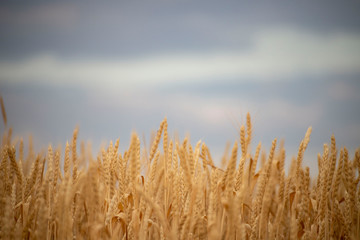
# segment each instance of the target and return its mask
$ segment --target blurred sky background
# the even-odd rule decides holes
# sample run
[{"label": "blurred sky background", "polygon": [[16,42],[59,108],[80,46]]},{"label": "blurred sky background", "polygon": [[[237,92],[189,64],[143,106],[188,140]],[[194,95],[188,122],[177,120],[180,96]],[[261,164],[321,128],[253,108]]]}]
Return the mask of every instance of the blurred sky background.
[{"label": "blurred sky background", "polygon": [[[312,125],[313,131],[304,162],[313,172],[317,167],[317,153],[322,151],[323,144],[330,141],[331,134],[335,134],[338,146],[347,146],[352,156],[360,141],[360,1],[191,1],[173,1],[0,1],[0,91],[5,103],[9,125],[13,127],[15,136],[24,136],[25,140],[32,133],[37,150],[46,149],[49,142],[55,145],[62,144],[71,139],[73,129],[78,125],[80,129],[79,140],[90,140],[95,151],[99,150],[101,143],[119,138],[122,153],[128,145],[132,129],[145,136],[148,146],[152,130],[156,131],[162,119],[167,116],[170,134],[178,133],[181,139],[189,132],[193,145],[200,139],[209,145],[210,150],[218,162],[228,141],[232,143],[239,138],[239,124],[245,123],[246,113],[250,112],[253,120],[254,134],[253,149],[260,140],[268,153],[273,138],[284,139],[287,152],[287,164],[296,155],[298,146],[308,127]],[[5,129],[1,123],[1,133]]]}]

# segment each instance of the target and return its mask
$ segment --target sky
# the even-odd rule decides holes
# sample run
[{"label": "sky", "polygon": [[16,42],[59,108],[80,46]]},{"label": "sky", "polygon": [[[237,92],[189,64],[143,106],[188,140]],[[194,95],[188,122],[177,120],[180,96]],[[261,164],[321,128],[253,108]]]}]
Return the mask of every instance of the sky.
[{"label": "sky", "polygon": [[[285,141],[288,166],[292,156],[296,156],[298,146],[309,126],[313,128],[311,140],[303,163],[317,170],[317,153],[322,152],[323,144],[329,143],[331,135],[335,135],[339,147],[348,146],[351,157],[360,145],[360,7],[359,1],[178,1],[150,1],[0,1],[0,93],[5,103],[9,125],[13,127],[14,136],[27,138],[31,133],[37,150],[46,149],[48,144],[62,144],[71,139],[73,129],[79,125],[79,140],[91,141],[93,149],[98,150],[102,144],[120,138],[120,150],[125,151],[129,144],[131,132],[136,131],[142,138],[142,144],[148,147],[152,132],[156,131],[163,118],[167,117],[170,135],[182,138],[189,135],[193,144],[200,140],[207,144],[218,163],[226,145],[239,139],[239,126],[245,123],[247,111],[251,114],[253,122],[253,151],[260,140],[267,153],[274,138]],[[2,123],[0,129],[2,133],[5,128]]]}]

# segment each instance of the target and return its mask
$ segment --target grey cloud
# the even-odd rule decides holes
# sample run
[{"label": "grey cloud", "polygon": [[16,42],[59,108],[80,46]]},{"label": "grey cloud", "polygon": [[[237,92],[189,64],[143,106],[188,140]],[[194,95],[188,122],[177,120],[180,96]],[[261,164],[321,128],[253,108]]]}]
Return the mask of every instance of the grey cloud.
[{"label": "grey cloud", "polygon": [[247,2],[229,1],[224,2],[212,1],[174,1],[168,2],[160,1],[140,3],[109,2],[100,4],[95,2],[90,3],[86,1],[74,2],[57,2],[45,3],[41,1],[33,4],[18,1],[18,4],[7,4],[3,2],[0,6],[0,30],[3,36],[0,40],[0,52],[2,58],[19,58],[41,52],[51,52],[70,58],[93,56],[106,57],[133,55],[163,51],[177,51],[221,48],[226,49],[243,49],[248,47],[250,35],[260,30],[275,26],[284,26],[304,29],[315,32],[359,32],[360,24],[359,5],[358,1],[302,1],[298,2],[274,1]]}]

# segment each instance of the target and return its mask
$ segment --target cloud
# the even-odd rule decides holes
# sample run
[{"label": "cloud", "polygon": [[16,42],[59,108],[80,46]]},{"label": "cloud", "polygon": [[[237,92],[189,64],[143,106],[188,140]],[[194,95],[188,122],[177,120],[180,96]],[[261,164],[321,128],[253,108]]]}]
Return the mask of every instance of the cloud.
[{"label": "cloud", "polygon": [[320,102],[316,102],[310,103],[306,105],[301,105],[287,102],[286,99],[276,99],[276,98],[261,104],[261,123],[263,126],[267,126],[272,123],[276,122],[279,128],[288,127],[296,127],[300,128],[308,125],[317,124],[322,118],[324,113],[323,106]]},{"label": "cloud", "polygon": [[324,105],[321,101],[317,101],[306,103],[294,103],[285,98],[281,98],[274,96],[264,101],[255,101],[247,99],[245,96],[206,96],[199,94],[189,94],[185,93],[167,96],[165,101],[162,95],[154,94],[145,101],[138,102],[130,101],[126,101],[133,109],[147,109],[143,111],[155,112],[158,111],[181,122],[191,123],[192,127],[195,125],[210,132],[217,131],[220,129],[228,127],[239,127],[239,124],[245,124],[245,117],[247,112],[251,113],[255,125],[263,132],[270,132],[287,129],[305,129],[311,125],[315,125],[322,121],[325,113]]},{"label": "cloud", "polygon": [[302,74],[326,75],[336,73],[358,73],[360,68],[360,35],[352,34],[336,34],[324,36],[306,32],[285,29],[279,30],[273,29],[254,34],[252,47],[246,51],[227,51],[217,50],[206,52],[193,52],[173,53],[118,59],[62,59],[49,53],[20,61],[0,61],[0,80],[17,83],[34,82],[63,85],[76,85],[98,87],[104,87],[110,89],[117,87],[125,88],[157,86],[164,84],[169,84],[180,81],[190,83],[194,81],[203,82],[210,79],[237,79],[245,81],[251,80],[260,81],[271,81],[275,79],[285,79]]},{"label": "cloud", "polygon": [[327,87],[327,92],[330,97],[335,100],[343,100],[341,101],[350,100],[359,100],[360,98],[360,97],[356,88],[348,83],[346,82],[345,82],[338,81],[333,83]]},{"label": "cloud", "polygon": [[69,28],[78,18],[79,12],[76,12],[75,5],[70,3],[59,3],[54,2],[50,3],[30,5],[24,6],[21,8],[12,7],[8,6],[0,6],[0,19],[3,24],[5,23],[8,25],[20,27],[32,27],[41,26],[58,27],[56,28],[63,27]]}]

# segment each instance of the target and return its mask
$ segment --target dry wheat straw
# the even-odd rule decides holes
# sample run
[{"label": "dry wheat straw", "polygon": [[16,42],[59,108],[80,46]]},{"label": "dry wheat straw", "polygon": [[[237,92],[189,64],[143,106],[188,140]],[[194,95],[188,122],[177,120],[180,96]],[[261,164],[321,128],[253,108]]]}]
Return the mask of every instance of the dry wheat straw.
[{"label": "dry wheat straw", "polygon": [[0,95],[0,102],[2,115],[3,121],[5,126],[7,126],[7,118],[5,108],[4,102],[2,97]]},{"label": "dry wheat straw", "polygon": [[[251,149],[253,131],[250,115],[246,114],[246,126],[241,126],[239,143],[235,142],[229,156],[226,150],[221,162],[226,165],[226,169],[217,167],[206,144],[199,140],[194,147],[188,137],[181,141],[169,137],[167,119],[163,120],[147,154],[136,133],[131,134],[130,147],[123,152],[119,148],[119,140],[102,149],[94,161],[82,142],[78,156],[77,149],[78,128],[74,130],[71,144],[66,143],[64,157],[60,158],[60,149],[54,149],[49,145],[47,153],[35,155],[30,139],[28,156],[24,158],[24,142],[20,140],[18,151],[13,145],[12,134],[6,129],[1,147],[0,162],[0,239],[146,239],[331,239],[360,239],[360,162],[359,149],[355,153],[354,158],[350,160],[347,148],[337,149],[335,137],[331,136],[329,145],[324,145],[323,153],[318,155],[319,172],[317,177],[311,176],[309,167],[303,166],[304,153],[310,141],[311,127],[300,144],[297,156],[292,159],[290,169],[285,169],[286,154],[283,142],[278,148],[276,138],[272,143],[269,154],[262,151],[260,142],[253,153]],[[238,147],[241,151],[238,165]],[[158,147],[161,140],[164,147]],[[257,167],[259,156],[261,164]]]}]

